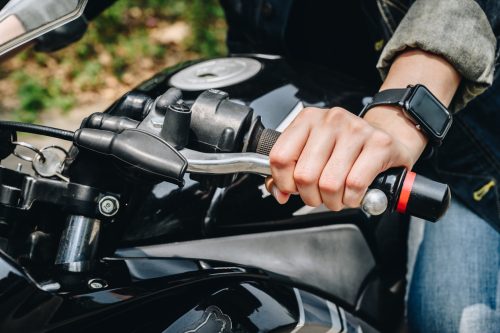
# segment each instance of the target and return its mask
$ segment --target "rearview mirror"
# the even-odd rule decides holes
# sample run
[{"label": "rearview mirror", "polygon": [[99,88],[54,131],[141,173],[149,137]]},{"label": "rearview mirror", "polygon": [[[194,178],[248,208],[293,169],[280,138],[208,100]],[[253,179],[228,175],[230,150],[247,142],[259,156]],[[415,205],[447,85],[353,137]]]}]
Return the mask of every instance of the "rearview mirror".
[{"label": "rearview mirror", "polygon": [[67,23],[76,19],[82,15],[88,0],[0,0],[0,56],[5,54],[25,44],[30,41]]}]

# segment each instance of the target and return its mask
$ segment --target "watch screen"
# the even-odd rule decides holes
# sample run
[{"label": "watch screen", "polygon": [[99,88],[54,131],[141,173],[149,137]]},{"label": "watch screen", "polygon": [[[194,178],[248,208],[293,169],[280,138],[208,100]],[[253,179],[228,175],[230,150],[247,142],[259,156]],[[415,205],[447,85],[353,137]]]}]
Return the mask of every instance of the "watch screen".
[{"label": "watch screen", "polygon": [[411,109],[413,116],[421,118],[422,121],[427,124],[430,130],[439,136],[443,135],[449,120],[449,114],[445,107],[438,101],[424,87],[420,86],[416,90],[410,101],[409,109]]}]

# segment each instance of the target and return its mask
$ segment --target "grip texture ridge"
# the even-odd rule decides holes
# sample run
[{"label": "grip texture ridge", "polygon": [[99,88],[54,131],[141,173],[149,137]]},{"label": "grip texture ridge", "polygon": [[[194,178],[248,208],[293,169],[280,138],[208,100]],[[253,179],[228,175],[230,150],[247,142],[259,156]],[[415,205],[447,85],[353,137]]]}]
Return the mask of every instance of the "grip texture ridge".
[{"label": "grip texture ridge", "polygon": [[256,150],[256,153],[262,154],[268,156],[269,156],[271,150],[274,145],[278,139],[281,133],[281,132],[276,131],[271,129],[264,129],[259,139]]}]

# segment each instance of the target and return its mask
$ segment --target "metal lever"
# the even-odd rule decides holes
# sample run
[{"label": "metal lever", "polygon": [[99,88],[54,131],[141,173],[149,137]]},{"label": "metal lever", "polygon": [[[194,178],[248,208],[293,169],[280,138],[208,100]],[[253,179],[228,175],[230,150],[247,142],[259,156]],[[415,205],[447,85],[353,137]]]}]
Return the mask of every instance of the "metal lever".
[{"label": "metal lever", "polygon": [[[188,149],[183,149],[179,151],[186,159],[188,163],[187,172],[199,174],[211,175],[215,175],[237,173],[251,173],[266,176],[271,176],[270,164],[268,156],[255,153],[204,153]],[[361,209],[366,213],[370,215],[380,215],[388,208],[388,199],[384,192],[378,189],[369,189],[363,198],[361,205]]]},{"label": "metal lever", "polygon": [[252,173],[267,176],[271,175],[270,165],[268,157],[257,153],[204,153],[188,149],[183,149],[179,151],[186,159],[188,163],[187,172],[197,173],[195,174],[216,175],[238,173]]}]

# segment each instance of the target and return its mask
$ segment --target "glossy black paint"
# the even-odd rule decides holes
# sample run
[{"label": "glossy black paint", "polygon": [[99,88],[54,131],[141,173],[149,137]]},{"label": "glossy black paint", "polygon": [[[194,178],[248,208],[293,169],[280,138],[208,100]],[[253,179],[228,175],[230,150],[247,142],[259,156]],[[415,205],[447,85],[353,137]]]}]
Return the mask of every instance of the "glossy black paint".
[{"label": "glossy black paint", "polygon": [[[99,255],[111,257],[103,260],[96,271],[77,275],[47,270],[45,266],[26,266],[38,283],[58,282],[62,287],[56,292],[45,292],[15,263],[2,254],[0,262],[0,332],[64,332],[71,331],[178,332],[180,325],[188,331],[209,317],[231,318],[231,326],[240,328],[239,332],[262,332],[280,328],[285,332],[292,331],[301,317],[294,291],[288,280],[259,270],[213,262],[183,259],[111,259],[118,246],[156,244],[225,235],[297,228],[334,223],[349,223],[358,225],[364,232],[373,251],[379,250],[372,234],[375,229],[359,211],[347,211],[339,213],[320,212],[298,216],[294,215],[304,204],[295,196],[288,205],[280,206],[262,191],[263,178],[251,175],[241,176],[226,190],[217,190],[200,181],[185,177],[185,186],[181,188],[169,183],[156,184],[136,175],[125,167],[105,157],[97,157],[86,151],[73,149],[71,153],[75,160],[67,172],[74,181],[91,186],[98,186],[104,190],[122,194],[124,208],[114,222],[104,227]],[[224,89],[232,98],[252,107],[256,114],[261,116],[266,127],[275,128],[301,100],[304,105],[341,106],[353,111],[361,110],[361,98],[372,94],[363,84],[317,67],[300,64],[288,64],[285,60],[255,57],[264,64],[262,71],[250,80]],[[150,98],[156,97],[166,90],[170,76],[190,63],[165,70],[143,84],[107,110],[107,114],[141,118]],[[347,309],[378,325],[380,318],[367,307],[356,309],[354,304],[345,304]],[[315,312],[315,304],[336,298],[313,289],[311,312]],[[104,279],[109,286],[99,291],[91,291],[86,283],[93,278]],[[191,104],[200,92],[183,92],[186,102]],[[379,306],[379,289],[367,301]],[[354,330],[362,320],[351,316]],[[319,321],[325,325],[324,303]],[[374,277],[367,277],[365,290],[369,284]],[[379,288],[387,289],[386,280]],[[56,226],[58,218],[49,222]],[[122,101],[128,101],[125,108]]]},{"label": "glossy black paint", "polygon": [[[209,308],[216,308],[230,320],[233,329],[227,332],[263,332],[280,329],[286,332],[295,328],[299,319],[299,308],[294,289],[275,280],[264,272],[215,262],[180,259],[105,259],[96,272],[85,276],[74,276],[56,275],[62,287],[56,292],[45,292],[11,260],[0,251],[0,332],[102,332],[106,331],[133,332],[187,332],[197,324]],[[88,280],[97,277],[106,280],[108,287],[94,292],[85,284]],[[122,277],[114,280],[108,279],[110,275]],[[118,266],[123,274],[115,274]]]},{"label": "glossy black paint", "polygon": [[[176,332],[233,332],[250,333],[278,331],[291,332],[298,327],[304,327],[305,331],[329,331],[357,332],[360,326],[366,329],[370,326],[326,299],[289,284],[285,280],[260,270],[217,262],[184,259],[108,258],[101,262],[98,269],[85,275],[74,275],[52,272],[52,280],[38,284],[4,253],[0,251],[0,332],[15,332],[161,332],[169,333]],[[90,289],[88,281],[98,279],[106,284],[104,288],[97,290]],[[49,292],[42,289],[41,285],[46,286],[57,281],[61,285],[58,290]]]},{"label": "glossy black paint", "polygon": [[[362,107],[361,99],[371,94],[370,88],[362,82],[321,67],[304,63],[290,63],[278,57],[250,56],[262,63],[262,70],[255,76],[243,82],[221,89],[229,94],[231,99],[252,107],[256,116],[260,116],[264,125],[270,128],[276,128],[294,108],[300,102],[306,105],[325,107],[332,106],[342,106],[354,112],[360,111]],[[196,182],[207,194],[206,198],[210,203],[208,207],[205,201],[201,206],[199,201],[190,200],[194,212],[201,212],[195,225],[204,225],[203,233],[215,235],[233,233],[228,226],[235,224],[239,225],[237,232],[252,232],[281,228],[289,228],[309,220],[310,225],[323,224],[338,218],[339,223],[349,222],[353,223],[362,222],[357,212],[347,212],[309,215],[310,219],[302,217],[294,217],[293,213],[305,205],[298,197],[293,197],[289,204],[281,206],[263,192],[263,177],[250,175],[242,175],[222,192],[208,189],[213,182],[207,181],[208,177],[195,177]],[[148,104],[149,99],[157,97],[168,89],[170,77],[182,69],[197,62],[186,63],[164,70],[129,93],[108,109],[107,113],[118,116],[123,115],[138,117],[140,108]],[[169,224],[173,221],[178,221],[177,213],[172,214],[169,198],[149,198],[144,204],[156,206],[160,209],[154,211],[156,216],[168,216],[169,222],[164,219],[160,221],[145,210],[131,220],[130,225],[142,226],[141,219],[148,221],[156,220],[163,224]],[[196,239],[200,233],[178,233],[174,235],[164,228],[155,228],[155,232],[148,236],[158,239]],[[202,91],[183,91],[183,99],[191,105]],[[154,187],[164,189],[170,186],[163,183]],[[129,228],[130,232],[146,234],[142,231]],[[273,221],[273,226],[266,227],[265,221]],[[147,244],[155,243],[153,239],[147,239]],[[136,238],[125,234],[126,239]],[[175,189],[181,194],[185,189]],[[251,228],[249,224],[255,224],[255,229]]]}]

